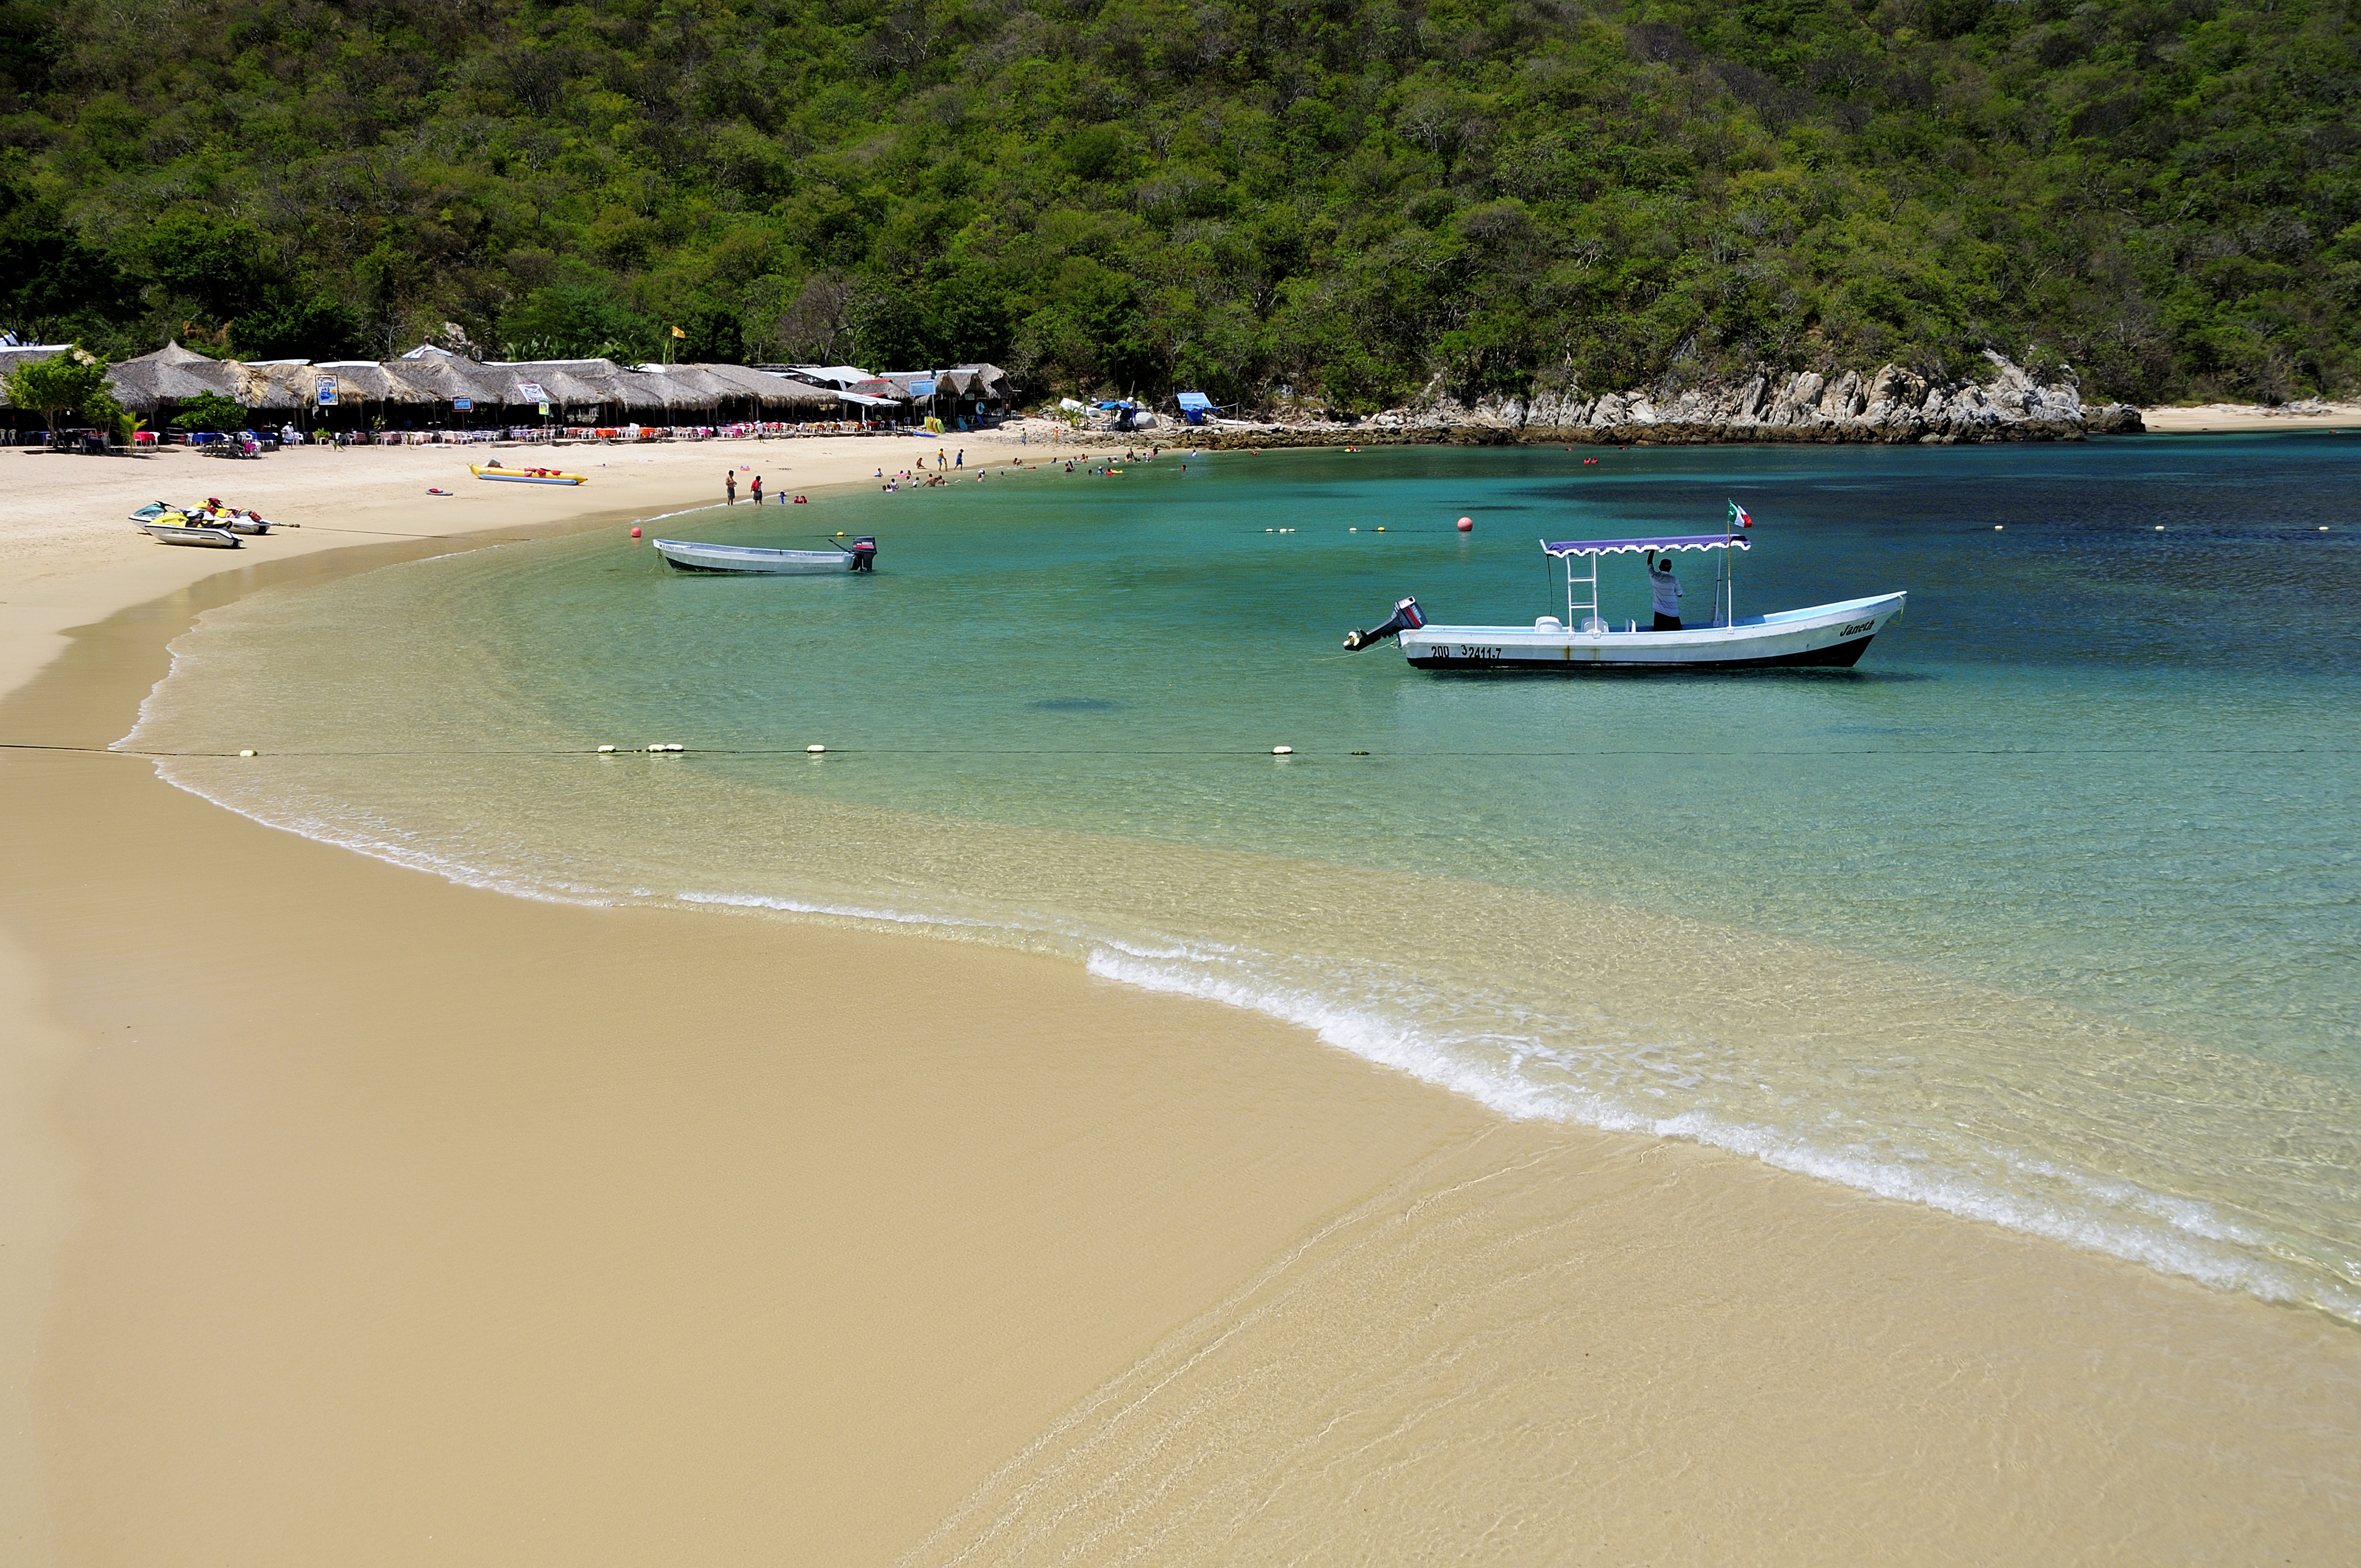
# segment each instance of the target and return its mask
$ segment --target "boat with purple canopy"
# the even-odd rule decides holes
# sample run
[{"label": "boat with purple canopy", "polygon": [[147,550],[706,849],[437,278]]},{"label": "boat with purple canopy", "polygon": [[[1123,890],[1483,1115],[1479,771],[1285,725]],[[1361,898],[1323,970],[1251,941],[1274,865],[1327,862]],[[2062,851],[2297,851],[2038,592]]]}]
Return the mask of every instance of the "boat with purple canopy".
[{"label": "boat with purple canopy", "polygon": [[[1430,624],[1412,597],[1398,601],[1393,618],[1373,630],[1353,631],[1344,644],[1355,652],[1395,637],[1412,667],[1432,670],[1503,670],[1544,673],[1714,671],[1853,666],[1877,632],[1903,614],[1907,594],[1902,591],[1762,615],[1736,617],[1730,561],[1752,546],[1750,537],[1730,528],[1720,535],[1655,536],[1541,543],[1545,554],[1566,564],[1566,616],[1540,616],[1529,627]],[[1642,630],[1633,620],[1616,628],[1599,613],[1598,563],[1608,555],[1721,552],[1710,625],[1677,630]],[[1732,523],[1751,528],[1752,520],[1732,504]]]}]

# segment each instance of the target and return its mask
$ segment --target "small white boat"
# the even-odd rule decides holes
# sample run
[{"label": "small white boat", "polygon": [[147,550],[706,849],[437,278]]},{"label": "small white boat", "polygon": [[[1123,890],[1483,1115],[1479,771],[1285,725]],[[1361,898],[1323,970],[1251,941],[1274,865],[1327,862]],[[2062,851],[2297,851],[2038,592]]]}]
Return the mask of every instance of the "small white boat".
[{"label": "small white boat", "polygon": [[208,526],[186,520],[177,513],[166,513],[161,518],[143,522],[138,526],[153,537],[169,543],[214,548],[240,548],[240,540],[226,528]]},{"label": "small white boat", "polygon": [[[1713,671],[1809,667],[1850,667],[1858,662],[1876,633],[1903,614],[1907,593],[1896,592],[1757,616],[1735,617],[1726,572],[1717,588],[1711,625],[1674,630],[1641,630],[1633,620],[1618,628],[1598,614],[1598,565],[1608,554],[1747,550],[1751,541],[1727,532],[1723,535],[1650,537],[1542,543],[1546,554],[1566,562],[1567,612],[1565,620],[1544,615],[1527,627],[1429,624],[1413,597],[1398,601],[1393,618],[1373,630],[1356,630],[1344,642],[1356,651],[1395,637],[1411,666],[1430,670],[1501,670],[1545,673]],[[1587,577],[1575,575],[1577,559],[1589,565]],[[1587,603],[1576,596],[1584,587],[1589,590]]]},{"label": "small white boat", "polygon": [[824,550],[791,550],[728,545],[662,539],[652,540],[653,547],[674,567],[683,571],[764,575],[816,575],[873,572],[876,545],[873,536],[857,537],[850,546],[837,546]]}]

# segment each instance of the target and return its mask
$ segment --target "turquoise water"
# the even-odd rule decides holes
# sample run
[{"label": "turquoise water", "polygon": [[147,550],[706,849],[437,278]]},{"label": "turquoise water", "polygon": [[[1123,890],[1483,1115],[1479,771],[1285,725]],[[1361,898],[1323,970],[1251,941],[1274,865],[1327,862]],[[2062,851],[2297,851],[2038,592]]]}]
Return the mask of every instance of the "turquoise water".
[{"label": "turquoise water", "polygon": [[[1216,997],[1310,1024],[1330,1041],[1523,1114],[1697,1137],[1814,1174],[2100,1247],[2201,1278],[2361,1318],[2361,994],[2355,821],[2357,441],[2271,437],[2016,448],[1605,451],[1428,451],[1170,456],[1108,476],[1038,469],[943,488],[694,513],[658,531],[730,543],[802,545],[840,530],[880,536],[876,576],[757,581],[672,574],[620,532],[470,553],[230,606],[185,638],[137,739],[162,750],[262,750],[254,762],[179,759],[169,776],[241,811],[412,863],[537,896],[675,902],[787,917],[906,921],[943,935],[1051,948],[1124,981]],[[1582,680],[1422,675],[1389,648],[1347,656],[1338,640],[1413,592],[1436,622],[1511,622],[1565,609],[1536,538],[1714,530],[1732,498],[1760,520],[1737,574],[1741,614],[1907,587],[1911,609],[1855,672]],[[1607,612],[1647,615],[1639,568],[1606,565]],[[1693,612],[1710,603],[1711,567],[1683,563]],[[672,741],[682,756],[584,754]]]}]

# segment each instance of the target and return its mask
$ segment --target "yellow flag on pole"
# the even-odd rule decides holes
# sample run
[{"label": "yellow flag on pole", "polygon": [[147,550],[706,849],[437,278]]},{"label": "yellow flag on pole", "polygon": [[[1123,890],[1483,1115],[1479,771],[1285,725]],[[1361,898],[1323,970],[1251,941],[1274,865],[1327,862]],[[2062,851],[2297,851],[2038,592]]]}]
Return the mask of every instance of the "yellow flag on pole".
[{"label": "yellow flag on pole", "polygon": [[685,330],[674,325],[670,330],[672,337],[678,339],[685,339],[686,335]]}]

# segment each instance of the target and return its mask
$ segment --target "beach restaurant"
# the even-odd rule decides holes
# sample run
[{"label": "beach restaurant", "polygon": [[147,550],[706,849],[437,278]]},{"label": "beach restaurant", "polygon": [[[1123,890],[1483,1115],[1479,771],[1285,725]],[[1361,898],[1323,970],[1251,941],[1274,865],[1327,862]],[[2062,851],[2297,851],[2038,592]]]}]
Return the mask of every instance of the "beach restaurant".
[{"label": "beach restaurant", "polygon": [[934,420],[938,428],[967,429],[975,422],[1006,411],[1012,393],[1005,370],[987,363],[972,363],[943,370],[890,372],[851,384],[848,389],[854,394],[890,400],[911,408],[921,420]]}]

